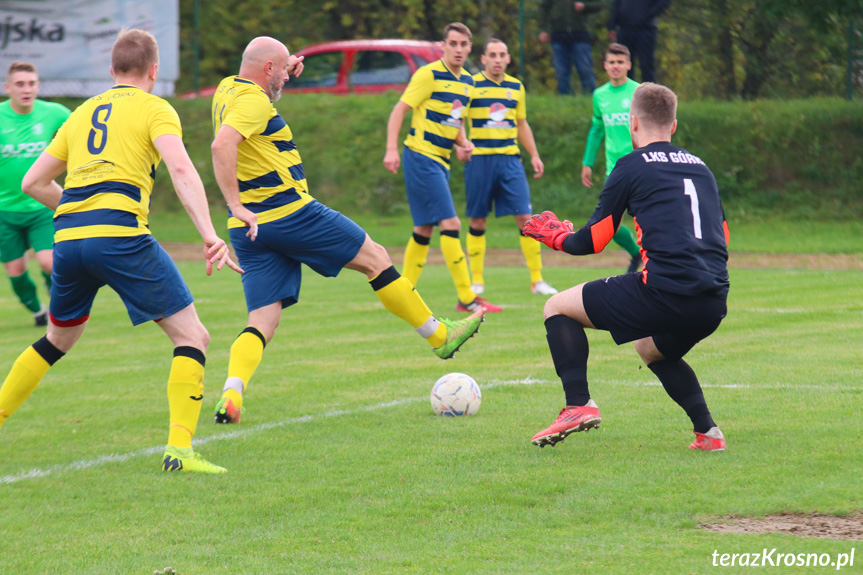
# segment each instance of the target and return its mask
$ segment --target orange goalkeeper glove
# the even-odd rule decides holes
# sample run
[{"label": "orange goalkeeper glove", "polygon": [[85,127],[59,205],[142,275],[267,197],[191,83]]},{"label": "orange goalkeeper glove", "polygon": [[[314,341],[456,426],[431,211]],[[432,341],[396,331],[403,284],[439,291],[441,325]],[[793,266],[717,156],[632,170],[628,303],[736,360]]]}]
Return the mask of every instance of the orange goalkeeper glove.
[{"label": "orange goalkeeper glove", "polygon": [[568,236],[573,234],[573,224],[567,220],[561,222],[553,212],[549,211],[545,211],[539,215],[533,215],[524,225],[524,234],[542,243],[555,250],[561,251],[563,242]]}]

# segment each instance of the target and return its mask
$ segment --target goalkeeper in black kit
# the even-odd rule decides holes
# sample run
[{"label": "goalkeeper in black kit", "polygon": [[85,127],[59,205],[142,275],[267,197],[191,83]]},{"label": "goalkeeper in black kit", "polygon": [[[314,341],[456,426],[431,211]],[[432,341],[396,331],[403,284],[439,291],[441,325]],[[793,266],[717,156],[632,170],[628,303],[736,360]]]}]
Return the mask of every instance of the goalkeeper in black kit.
[{"label": "goalkeeper in black kit", "polygon": [[609,331],[617,344],[635,341],[636,352],[659,379],[669,396],[682,407],[692,422],[696,438],[689,449],[723,451],[726,440],[711,415],[695,373],[683,359],[689,349],[716,330],[725,316],[729,281],[727,266],[728,229],[714,176],[702,160],[669,142],[676,128],[677,97],[669,88],[646,82],[637,88],[631,102],[630,129],[634,151],[619,160],[606,182],[595,211],[585,226],[575,232],[570,221],[559,221],[555,214],[547,211],[528,220],[523,232],[554,249],[576,255],[599,253],[611,240],[626,210],[633,218],[644,264],[644,270],[580,284],[548,299],[544,311],[547,339],[556,371],[561,378],[567,402],[552,425],[536,434],[531,441],[537,446],[554,445],[570,434],[598,427],[601,421],[600,409],[590,396],[586,374],[589,344],[584,327]]}]

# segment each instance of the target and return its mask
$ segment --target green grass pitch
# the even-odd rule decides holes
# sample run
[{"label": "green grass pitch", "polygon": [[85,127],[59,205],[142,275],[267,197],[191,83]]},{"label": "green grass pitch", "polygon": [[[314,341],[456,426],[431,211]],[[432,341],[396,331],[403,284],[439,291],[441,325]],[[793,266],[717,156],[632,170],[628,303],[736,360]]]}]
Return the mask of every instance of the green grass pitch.
[{"label": "green grass pitch", "polygon": [[[729,514],[753,516],[785,511],[845,514],[863,508],[863,370],[860,359],[863,324],[860,271],[733,269],[729,313],[719,330],[686,357],[699,375],[712,410],[729,443],[726,453],[692,453],[690,424],[629,346],[616,347],[605,332],[589,332],[591,390],[604,415],[601,430],[572,436],[556,448],[539,450],[528,439],[553,420],[564,400],[548,354],[542,318],[543,297],[529,295],[527,271],[521,267],[490,267],[486,273],[487,296],[506,311],[489,316],[480,333],[452,361],[441,362],[409,327],[384,311],[362,275],[347,270],[338,279],[323,279],[306,269],[300,304],[288,309],[245,396],[247,409],[241,426],[215,427],[211,415],[226,373],[229,346],[247,321],[239,276],[227,271],[205,278],[202,264],[180,264],[212,339],[208,354],[204,407],[195,440],[198,452],[230,470],[226,476],[164,475],[158,462],[167,434],[166,380],[171,358],[171,343],[153,323],[132,329],[119,298],[107,289],[98,296],[89,328],[76,348],[50,371],[38,389],[0,432],[0,574],[147,574],[171,565],[178,574],[384,573],[605,574],[751,572],[712,566],[712,554],[741,552],[847,553],[857,542],[776,535],[717,534],[696,528],[701,521]],[[481,386],[484,398],[478,416],[454,419],[434,417],[427,398],[434,381],[451,370],[471,374]],[[40,335],[8,289],[0,291],[0,368],[4,377],[17,355]],[[418,288],[437,315],[456,317],[454,289],[443,265],[425,270]],[[579,267],[575,258],[572,267],[546,268],[546,279],[561,288],[620,271]],[[767,572],[822,573],[825,568],[772,568]]]}]

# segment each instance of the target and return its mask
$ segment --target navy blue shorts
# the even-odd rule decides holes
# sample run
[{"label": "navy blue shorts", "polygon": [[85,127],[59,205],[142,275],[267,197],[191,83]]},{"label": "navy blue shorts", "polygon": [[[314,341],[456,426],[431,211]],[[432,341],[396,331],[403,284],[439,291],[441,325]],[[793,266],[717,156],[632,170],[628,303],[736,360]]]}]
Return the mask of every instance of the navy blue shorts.
[{"label": "navy blue shorts", "polygon": [[257,238],[253,241],[246,236],[248,227],[229,229],[231,242],[244,273],[242,279],[248,312],[278,302],[285,308],[298,302],[301,280],[301,264],[305,264],[322,276],[335,277],[360,251],[367,233],[349,218],[314,200],[295,212],[277,220],[259,225]]},{"label": "navy blue shorts", "polygon": [[531,214],[532,210],[529,187],[524,168],[518,155],[492,154],[490,155],[475,155],[465,166],[465,180],[467,204],[466,216],[470,218],[486,218],[494,205],[496,217]]},{"label": "navy blue shorts", "polygon": [[450,170],[438,162],[430,158],[405,147],[403,151],[402,162],[404,177],[411,215],[415,226],[436,224],[441,221],[457,216],[449,186]]},{"label": "navy blue shorts", "polygon": [[93,301],[99,289],[106,285],[118,293],[125,305],[133,325],[168,317],[191,305],[193,298],[175,263],[150,234],[130,237],[103,237],[61,241],[54,245],[50,314],[58,325],[74,325],[89,315]]},{"label": "navy blue shorts", "polygon": [[666,359],[679,359],[700,341],[716,330],[727,313],[726,298],[715,294],[683,295],[655,289],[643,283],[641,273],[631,273],[588,282],[584,287],[582,293],[585,312],[595,327],[610,332],[617,345],[652,336],[657,348]]}]

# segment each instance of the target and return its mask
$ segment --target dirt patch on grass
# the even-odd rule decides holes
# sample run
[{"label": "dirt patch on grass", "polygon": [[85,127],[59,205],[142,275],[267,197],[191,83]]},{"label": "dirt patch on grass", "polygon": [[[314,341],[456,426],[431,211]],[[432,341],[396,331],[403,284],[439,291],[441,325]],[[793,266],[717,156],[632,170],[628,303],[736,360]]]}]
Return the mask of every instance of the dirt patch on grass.
[{"label": "dirt patch on grass", "polygon": [[855,512],[845,517],[841,517],[816,513],[806,514],[783,513],[776,515],[767,516],[762,519],[747,518],[731,515],[723,516],[709,523],[701,523],[699,527],[710,531],[724,533],[749,533],[754,534],[777,533],[809,537],[863,541],[863,512]]},{"label": "dirt patch on grass", "polygon": [[[802,269],[844,270],[863,270],[863,254],[738,254],[732,253],[729,257],[729,266],[740,268],[779,268]],[[543,250],[543,265],[551,267],[614,268],[621,268],[621,273],[628,265],[630,256],[621,250],[608,250],[599,254],[583,257],[575,257],[565,253]],[[492,266],[524,266],[524,257],[520,249],[491,249],[487,251],[485,264]],[[162,243],[165,248],[175,260],[197,260],[202,258],[202,247],[197,244],[171,243]],[[443,265],[444,261],[439,249],[433,248],[429,251],[428,263],[432,265]],[[390,256],[399,265],[403,260],[404,248],[387,248]]]}]

